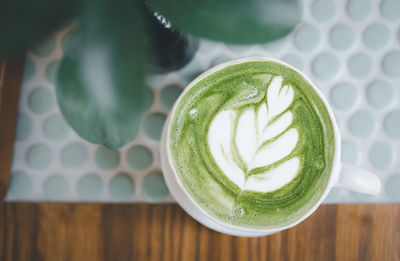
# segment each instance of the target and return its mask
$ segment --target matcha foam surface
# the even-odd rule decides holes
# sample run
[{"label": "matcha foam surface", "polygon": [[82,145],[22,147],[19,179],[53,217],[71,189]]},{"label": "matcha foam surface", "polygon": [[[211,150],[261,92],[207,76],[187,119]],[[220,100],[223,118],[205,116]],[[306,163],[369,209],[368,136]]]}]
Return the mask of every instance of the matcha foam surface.
[{"label": "matcha foam surface", "polygon": [[215,72],[196,83],[181,98],[172,117],[169,138],[169,143],[173,165],[183,185],[192,198],[207,212],[223,222],[246,227],[273,228],[288,225],[301,217],[315,205],[322,195],[328,183],[332,167],[335,147],[333,126],[328,112],[322,100],[306,80],[294,70],[273,61],[250,61],[229,66]]}]

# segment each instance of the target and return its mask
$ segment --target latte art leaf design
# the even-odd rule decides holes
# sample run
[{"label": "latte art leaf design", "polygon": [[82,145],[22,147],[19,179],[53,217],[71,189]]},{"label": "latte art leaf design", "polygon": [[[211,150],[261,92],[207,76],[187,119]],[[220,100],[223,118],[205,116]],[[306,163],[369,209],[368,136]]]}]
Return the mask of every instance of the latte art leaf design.
[{"label": "latte art leaf design", "polygon": [[311,83],[295,70],[273,61],[255,59],[227,66],[209,74],[194,84],[182,95],[173,112],[169,128],[168,147],[174,169],[183,187],[192,199],[205,211],[225,224],[258,229],[279,228],[292,224],[308,213],[319,201],[328,187],[335,161],[336,141],[334,123],[324,101],[314,89]]},{"label": "latte art leaf design", "polygon": [[211,122],[208,134],[208,144],[214,160],[223,173],[242,190],[247,190],[261,192],[269,192],[279,189],[294,179],[300,167],[300,161],[298,157],[291,155],[297,144],[299,138],[297,129],[292,127],[293,115],[289,109],[294,97],[294,91],[291,85],[282,86],[282,76],[274,76],[267,87],[265,99],[261,104],[250,106],[240,110],[223,110],[218,113]]}]

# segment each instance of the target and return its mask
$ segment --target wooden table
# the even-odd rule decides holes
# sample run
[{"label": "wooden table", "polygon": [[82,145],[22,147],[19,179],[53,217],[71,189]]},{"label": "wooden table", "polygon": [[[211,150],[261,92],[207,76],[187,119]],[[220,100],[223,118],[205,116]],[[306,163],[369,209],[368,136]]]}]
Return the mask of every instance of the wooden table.
[{"label": "wooden table", "polygon": [[[227,236],[210,230],[195,221],[176,204],[160,205],[136,204],[89,204],[51,203],[4,203],[0,204],[0,261],[37,260],[82,260],[86,261],[105,260],[207,260],[323,260],[380,260],[400,260],[400,204],[362,205],[323,205],[308,219],[294,228],[268,237],[256,238],[244,238]],[[22,67],[22,58],[0,64],[0,200],[5,194],[8,184],[14,136],[15,121]]]},{"label": "wooden table", "polygon": [[176,204],[161,205],[135,204],[92,204],[40,203],[2,203],[0,207],[0,260],[16,261],[21,260],[82,260],[86,261],[103,260],[208,260],[322,260],[376,260],[383,261],[400,260],[400,205],[324,205],[311,217],[296,227],[271,236],[259,238],[244,238],[227,236],[210,230],[195,221]]}]

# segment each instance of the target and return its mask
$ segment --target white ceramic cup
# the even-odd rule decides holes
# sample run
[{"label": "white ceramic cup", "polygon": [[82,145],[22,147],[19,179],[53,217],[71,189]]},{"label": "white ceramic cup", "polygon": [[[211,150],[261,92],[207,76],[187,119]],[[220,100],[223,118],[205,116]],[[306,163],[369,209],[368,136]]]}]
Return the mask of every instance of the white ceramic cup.
[{"label": "white ceramic cup", "polygon": [[[340,161],[341,147],[341,136],[332,110],[327,100],[321,92],[307,76],[290,65],[279,60],[269,58],[257,57],[250,57],[231,61],[216,66],[203,73],[191,82],[177,100],[169,114],[163,129],[161,144],[161,164],[164,177],[170,192],[183,209],[196,220],[202,224],[216,231],[231,235],[252,237],[253,236],[263,236],[272,234],[287,229],[296,225],[312,214],[322,202],[333,187],[341,188],[357,192],[374,195],[379,193],[381,186],[379,178],[375,175],[364,169],[356,167]],[[202,79],[226,67],[236,64],[244,63],[250,61],[272,61],[283,65],[294,70],[307,80],[325,104],[330,116],[333,125],[335,140],[335,152],[332,170],[328,183],[323,194],[316,204],[305,214],[294,222],[285,226],[269,229],[263,229],[243,227],[226,223],[214,217],[196,203],[196,202],[189,194],[184,187],[177,174],[174,167],[169,148],[169,142],[168,138],[170,133],[171,119],[175,112],[177,106],[187,91]]]}]

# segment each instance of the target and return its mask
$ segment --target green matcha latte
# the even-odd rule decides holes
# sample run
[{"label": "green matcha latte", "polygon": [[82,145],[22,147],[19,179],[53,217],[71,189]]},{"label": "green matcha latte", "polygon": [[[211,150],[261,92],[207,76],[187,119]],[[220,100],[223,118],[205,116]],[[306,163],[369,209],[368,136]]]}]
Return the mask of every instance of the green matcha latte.
[{"label": "green matcha latte", "polygon": [[284,226],[296,221],[309,211],[321,197],[328,183],[332,167],[335,149],[334,129],[326,106],[307,80],[294,70],[274,61],[249,61],[228,66],[215,72],[200,80],[182,95],[174,110],[169,131],[169,148],[174,168],[185,189],[198,205],[220,221],[244,227],[273,228]]}]

